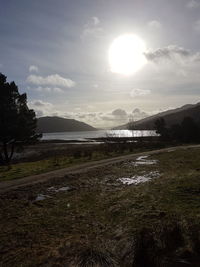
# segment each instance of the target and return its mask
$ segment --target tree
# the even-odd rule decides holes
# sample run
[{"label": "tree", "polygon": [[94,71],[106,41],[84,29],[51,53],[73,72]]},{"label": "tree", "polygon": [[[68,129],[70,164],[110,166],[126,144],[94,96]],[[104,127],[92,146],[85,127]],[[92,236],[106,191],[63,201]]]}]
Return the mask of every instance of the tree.
[{"label": "tree", "polygon": [[182,139],[183,131],[182,133],[182,128],[180,124],[173,124],[169,129],[169,131],[170,139],[174,141],[179,141],[179,143]]},{"label": "tree", "polygon": [[16,146],[21,146],[25,144],[34,142],[38,140],[42,135],[36,134],[37,121],[34,110],[29,109],[27,105],[27,98],[26,94],[19,94],[18,88],[14,82],[9,83],[6,81],[7,77],[0,72],[0,163],[8,166],[12,158]]},{"label": "tree", "polygon": [[135,122],[133,116],[130,116],[129,121],[127,125],[129,127],[127,127],[129,131],[134,131],[135,129]]},{"label": "tree", "polygon": [[185,117],[182,122],[181,124],[182,132],[182,136],[183,142],[194,142],[199,140],[199,136],[200,132],[198,125],[195,122],[191,117]]},{"label": "tree", "polygon": [[164,118],[160,118],[156,120],[155,123],[154,127],[155,129],[157,134],[160,134],[161,138],[165,140],[169,138],[168,128],[167,130],[166,125]]}]

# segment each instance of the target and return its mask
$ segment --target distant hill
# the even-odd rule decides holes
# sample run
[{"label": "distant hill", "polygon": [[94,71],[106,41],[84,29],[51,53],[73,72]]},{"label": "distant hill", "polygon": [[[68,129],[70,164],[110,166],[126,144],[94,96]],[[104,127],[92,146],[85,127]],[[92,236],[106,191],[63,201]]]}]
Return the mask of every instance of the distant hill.
[{"label": "distant hill", "polygon": [[[134,123],[136,129],[144,130],[146,129],[150,130],[154,129],[154,125],[155,121],[159,118],[164,118],[167,126],[170,126],[174,124],[179,123],[183,120],[184,117],[188,116],[194,119],[194,121],[198,123],[200,126],[200,103],[199,103],[192,105],[193,104],[188,104],[183,106],[179,108],[174,109],[159,113],[155,115],[139,120]],[[124,124],[124,125],[114,128],[117,129],[126,129],[128,128],[128,124]]]},{"label": "distant hill", "polygon": [[38,119],[37,128],[37,132],[42,133],[61,132],[65,132],[70,131],[68,132],[77,131],[92,131],[97,130],[97,129],[83,122],[78,121],[73,119],[68,119],[57,117],[42,117]]}]

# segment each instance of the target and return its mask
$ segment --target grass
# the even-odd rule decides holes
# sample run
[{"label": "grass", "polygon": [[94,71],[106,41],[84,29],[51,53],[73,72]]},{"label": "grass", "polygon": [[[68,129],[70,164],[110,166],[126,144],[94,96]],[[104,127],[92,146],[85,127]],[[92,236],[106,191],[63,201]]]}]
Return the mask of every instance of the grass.
[{"label": "grass", "polygon": [[[72,156],[69,155],[65,156],[56,155],[58,156],[52,156],[46,159],[39,160],[19,163],[12,164],[10,167],[4,166],[0,166],[0,182],[5,181],[17,179],[29,176],[43,173],[54,170],[60,169],[77,165],[84,163],[105,159],[129,154],[134,152],[124,149],[117,151],[110,150],[112,151],[101,150],[103,151],[93,150],[95,151],[85,150],[82,154],[81,150],[76,150]],[[133,150],[135,153],[147,150],[146,148],[141,148]]]},{"label": "grass", "polygon": [[[134,167],[130,161],[120,164],[116,164],[77,175],[71,175],[60,181],[34,186],[2,196],[0,202],[1,228],[0,249],[2,266],[89,266],[121,266],[125,267],[134,266],[199,266],[200,234],[200,149],[188,149],[156,154],[150,158],[158,160],[158,164]],[[130,177],[134,175],[148,173],[152,171],[159,171],[162,176],[149,182],[135,186],[122,185],[117,179],[121,177]],[[47,188],[53,185],[57,187],[64,186],[71,186],[74,190],[61,193],[48,193]],[[51,196],[42,201],[34,202],[33,200],[39,192]]]},{"label": "grass", "polygon": [[[83,163],[99,160],[119,155],[119,153],[112,153],[108,155],[101,153],[96,152],[92,156],[92,158],[83,155],[83,156],[76,157],[68,156],[59,156],[41,160],[36,161],[19,163],[11,165],[11,167],[4,166],[0,166],[0,181],[3,181],[17,179],[25,177],[32,175],[43,173],[50,171],[73,166]],[[122,153],[127,155],[127,152]]]}]

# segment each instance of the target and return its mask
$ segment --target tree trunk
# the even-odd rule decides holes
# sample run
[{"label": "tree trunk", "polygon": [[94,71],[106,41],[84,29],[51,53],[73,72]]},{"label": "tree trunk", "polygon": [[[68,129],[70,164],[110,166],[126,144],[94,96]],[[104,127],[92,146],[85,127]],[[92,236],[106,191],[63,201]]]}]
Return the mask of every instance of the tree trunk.
[{"label": "tree trunk", "polygon": [[13,142],[10,144],[6,143],[8,142],[3,142],[1,151],[0,152],[0,165],[5,165],[9,166],[14,153],[15,146],[15,142]]},{"label": "tree trunk", "polygon": [[13,156],[14,152],[15,145],[14,141],[11,145],[11,151],[9,157],[9,158],[10,163]]},{"label": "tree trunk", "polygon": [[3,144],[4,161],[7,166],[9,163],[8,150],[8,145],[5,141]]},{"label": "tree trunk", "polygon": [[0,152],[0,165],[4,165],[4,160],[2,154],[2,152]]}]

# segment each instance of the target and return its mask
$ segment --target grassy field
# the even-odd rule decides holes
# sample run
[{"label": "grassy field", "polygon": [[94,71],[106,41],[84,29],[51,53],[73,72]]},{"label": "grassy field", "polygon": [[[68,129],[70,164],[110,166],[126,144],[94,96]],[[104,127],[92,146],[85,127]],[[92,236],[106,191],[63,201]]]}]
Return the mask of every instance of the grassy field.
[{"label": "grassy field", "polygon": [[[55,181],[18,190],[1,196],[0,205],[1,220],[0,224],[1,230],[0,236],[1,266],[87,266],[120,266],[124,267],[139,266],[199,266],[200,257],[200,149],[196,148],[166,152],[154,155],[148,158],[159,162],[152,165],[135,165],[134,161],[128,161],[74,175],[70,175],[59,181]],[[119,178],[130,178],[135,175],[148,176],[153,172],[159,173],[161,177],[156,177],[148,182],[135,185],[126,185],[121,183]],[[38,194],[46,195],[46,199],[39,201],[34,201]],[[59,191],[59,188],[68,186],[71,190],[67,191]]]},{"label": "grassy field", "polygon": [[37,160],[32,160],[25,162],[15,163],[8,167],[6,166],[0,166],[0,181],[12,180],[21,178],[32,175],[43,173],[50,171],[73,166],[83,163],[105,159],[128,154],[135,152],[135,153],[143,151],[149,150],[150,148],[141,147],[132,149],[133,151],[126,148],[126,146],[122,146],[122,148],[115,150],[109,146],[105,147],[94,147],[93,149],[89,148],[85,148],[81,150],[81,144],[79,148],[75,149],[71,155],[59,155],[54,156],[53,154],[56,153],[50,150],[48,154],[46,153],[44,154],[43,159]]},{"label": "grassy field", "polygon": [[[54,157],[47,159],[28,162],[19,163],[13,164],[8,168],[7,166],[0,166],[0,181],[3,181],[17,179],[28,176],[43,173],[54,170],[72,166],[89,161],[89,157],[84,157],[76,158],[68,156],[57,156],[59,157]],[[103,155],[98,154],[100,155],[93,156],[92,160],[97,160],[102,159],[107,157]]]}]

